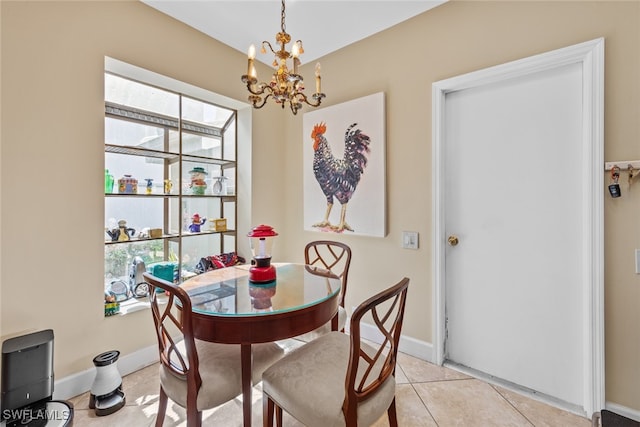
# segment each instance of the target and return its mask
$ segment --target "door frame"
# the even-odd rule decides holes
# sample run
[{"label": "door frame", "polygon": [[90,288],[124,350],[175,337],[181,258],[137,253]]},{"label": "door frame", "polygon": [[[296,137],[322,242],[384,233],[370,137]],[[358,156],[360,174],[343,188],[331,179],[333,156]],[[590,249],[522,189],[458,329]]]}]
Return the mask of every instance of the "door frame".
[{"label": "door frame", "polygon": [[443,365],[445,358],[445,337],[446,333],[445,306],[446,299],[445,284],[446,229],[445,182],[446,173],[444,157],[445,131],[445,106],[447,93],[481,86],[577,63],[582,65],[582,89],[583,101],[582,122],[583,134],[580,173],[582,177],[582,209],[585,216],[583,231],[585,238],[582,253],[584,281],[582,299],[583,303],[584,363],[583,377],[584,389],[583,408],[588,416],[604,407],[604,233],[603,197],[604,173],[604,37],[590,41],[462,75],[432,83],[432,199],[433,305],[435,318],[433,323],[434,361],[437,365]]}]

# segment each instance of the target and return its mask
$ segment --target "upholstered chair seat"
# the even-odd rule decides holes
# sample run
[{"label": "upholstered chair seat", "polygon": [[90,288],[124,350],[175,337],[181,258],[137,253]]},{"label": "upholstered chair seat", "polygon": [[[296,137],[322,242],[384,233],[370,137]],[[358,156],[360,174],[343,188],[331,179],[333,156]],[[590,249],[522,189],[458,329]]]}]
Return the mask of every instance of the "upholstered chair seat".
[{"label": "upholstered chair seat", "polygon": [[[294,351],[284,360],[275,363],[263,376],[263,391],[270,396],[277,406],[284,408],[295,418],[306,426],[340,427],[347,425],[342,410],[345,394],[345,379],[349,363],[350,337],[342,332],[330,332],[322,336]],[[385,380],[383,385],[373,398],[367,400],[358,406],[358,425],[368,426],[374,423],[380,416],[380,407],[384,410],[390,406],[395,394],[395,379],[392,374]],[[375,349],[363,343],[361,349],[371,356],[375,355]],[[356,382],[362,378],[364,365],[360,366]],[[382,361],[379,361],[373,370],[379,372]]]},{"label": "upholstered chair seat", "polygon": [[[235,345],[211,343],[194,339],[198,355],[200,376],[203,381],[197,397],[196,405],[198,412],[215,407],[235,398],[242,393],[241,380],[240,345]],[[253,384],[260,382],[262,373],[265,369],[280,359],[285,351],[275,343],[252,345],[253,358],[252,375]],[[177,404],[183,407],[187,408],[187,393],[188,383],[186,378],[181,378],[164,365],[160,363],[160,383],[168,397]],[[179,351],[186,356],[184,340],[176,344]]]}]

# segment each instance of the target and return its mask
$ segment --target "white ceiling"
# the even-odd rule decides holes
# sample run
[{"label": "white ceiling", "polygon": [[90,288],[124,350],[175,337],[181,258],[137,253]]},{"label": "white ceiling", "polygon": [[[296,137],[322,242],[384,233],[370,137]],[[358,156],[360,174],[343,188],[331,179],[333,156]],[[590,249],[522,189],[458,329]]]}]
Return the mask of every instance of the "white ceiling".
[{"label": "white ceiling", "polygon": [[[286,32],[290,34],[293,40],[303,40],[305,53],[300,58],[303,63],[308,63],[357,41],[381,31],[444,3],[447,0],[412,0],[408,1],[364,0],[288,0],[285,6],[285,18]],[[260,54],[260,45],[263,40],[269,41],[277,51],[275,36],[280,30],[281,22],[281,0],[140,0],[146,4],[242,52],[246,53],[250,45],[255,44],[257,51],[256,59],[270,65],[274,58],[270,52]],[[292,49],[289,43],[286,50]]]}]

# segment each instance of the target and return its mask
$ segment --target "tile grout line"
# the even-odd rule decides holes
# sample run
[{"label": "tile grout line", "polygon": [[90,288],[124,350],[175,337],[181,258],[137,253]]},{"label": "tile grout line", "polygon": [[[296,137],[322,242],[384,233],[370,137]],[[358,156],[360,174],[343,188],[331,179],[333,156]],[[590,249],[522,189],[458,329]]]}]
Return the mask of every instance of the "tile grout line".
[{"label": "tile grout line", "polygon": [[[438,427],[439,427],[439,424],[433,415],[428,406],[416,389],[413,382],[409,382],[410,385],[424,406],[433,421],[436,425]],[[437,381],[432,381],[435,382]]]},{"label": "tile grout line", "polygon": [[510,406],[519,414],[529,423],[534,427],[535,427],[535,424],[524,414],[508,399],[505,397],[495,385],[488,383],[487,384],[492,387],[497,394]]},{"label": "tile grout line", "polygon": [[414,383],[409,377],[406,373],[401,364],[397,361],[396,362],[396,366],[399,367],[403,374],[406,379],[416,395],[427,411],[433,421],[436,425],[436,427],[439,427],[439,425],[435,418],[429,409],[428,405],[426,403],[422,398],[415,388]]}]

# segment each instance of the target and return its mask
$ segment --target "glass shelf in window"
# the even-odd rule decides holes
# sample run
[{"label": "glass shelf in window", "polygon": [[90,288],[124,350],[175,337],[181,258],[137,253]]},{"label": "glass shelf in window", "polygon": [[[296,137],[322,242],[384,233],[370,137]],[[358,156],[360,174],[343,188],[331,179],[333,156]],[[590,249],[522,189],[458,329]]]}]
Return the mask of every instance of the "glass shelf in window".
[{"label": "glass shelf in window", "polygon": [[162,159],[170,160],[168,161],[172,162],[177,162],[179,158],[178,154],[133,147],[127,147],[109,144],[105,144],[105,152],[110,153],[138,156]]},{"label": "glass shelf in window", "polygon": [[[114,186],[112,192],[106,195],[110,197],[117,196],[132,196],[141,195],[148,196],[169,197],[178,195],[177,162],[173,163],[177,167],[171,168],[171,163],[159,158],[143,156],[134,156],[107,151],[105,154],[105,167],[114,178]],[[126,175],[129,175],[137,180],[137,191],[134,193],[119,193],[118,181]],[[166,188],[170,188],[170,193],[165,193]]]},{"label": "glass shelf in window", "polygon": [[[178,154],[180,150],[180,143],[176,120],[166,123],[160,123],[166,120],[161,118],[147,117],[148,121],[128,118],[124,121],[118,116],[113,114],[105,116],[105,143],[109,145],[123,147],[136,148],[142,150],[149,150],[152,152],[164,152]],[[118,111],[125,116],[127,107],[107,105],[107,108],[113,111]],[[142,116],[145,114],[131,111],[132,115]]]},{"label": "glass shelf in window", "polygon": [[179,199],[175,198],[142,196],[119,197],[119,195],[110,195],[105,198],[105,239],[108,243],[119,235],[120,221],[125,221],[129,236],[131,240],[148,240],[146,236],[160,234],[161,238],[168,238],[179,235],[179,224],[177,216],[170,217],[167,212],[178,213]]},{"label": "glass shelf in window", "polygon": [[148,237],[142,238],[134,237],[129,240],[125,241],[117,241],[105,240],[105,245],[124,244],[128,244],[132,243],[139,242],[154,240],[162,240],[181,237],[177,234],[163,234],[158,237]]}]

